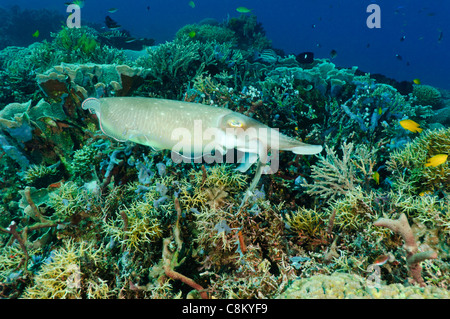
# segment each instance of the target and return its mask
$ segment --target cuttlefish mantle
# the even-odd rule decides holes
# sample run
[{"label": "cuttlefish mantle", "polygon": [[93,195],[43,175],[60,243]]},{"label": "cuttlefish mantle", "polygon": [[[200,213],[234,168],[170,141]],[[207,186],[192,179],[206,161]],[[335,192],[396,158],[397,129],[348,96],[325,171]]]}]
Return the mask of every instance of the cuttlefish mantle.
[{"label": "cuttlefish mantle", "polygon": [[163,149],[171,149],[173,154],[180,154],[185,158],[190,159],[210,155],[212,151],[219,151],[223,156],[227,151],[236,149],[246,154],[244,161],[238,169],[244,172],[259,159],[264,162],[269,161],[268,151],[273,152],[279,150],[291,151],[296,154],[312,155],[322,151],[322,146],[306,144],[285,135],[251,118],[228,109],[194,103],[154,98],[132,97],[111,97],[98,99],[92,98],[86,99],[82,105],[82,109],[88,109],[98,117],[101,130],[107,135],[119,141],[130,141],[140,144],[149,146],[156,150]]}]

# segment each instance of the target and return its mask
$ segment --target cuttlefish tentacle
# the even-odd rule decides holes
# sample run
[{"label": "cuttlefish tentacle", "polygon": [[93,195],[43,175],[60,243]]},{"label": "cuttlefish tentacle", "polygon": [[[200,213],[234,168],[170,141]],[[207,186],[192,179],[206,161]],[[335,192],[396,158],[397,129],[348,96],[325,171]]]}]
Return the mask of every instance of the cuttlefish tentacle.
[{"label": "cuttlefish tentacle", "polygon": [[114,98],[86,99],[82,105],[82,109],[88,109],[97,115],[102,131],[107,135],[119,141],[130,141],[149,146],[155,149],[168,149],[180,153],[189,158],[196,158],[214,150],[219,150],[223,155],[229,150],[235,149],[248,154],[246,161],[240,170],[246,171],[258,158],[264,163],[268,160],[266,156],[268,150],[283,150],[290,151],[296,154],[317,154],[322,150],[322,146],[306,144],[285,135],[251,118],[227,109],[194,103],[153,98],[133,97],[112,97]]}]

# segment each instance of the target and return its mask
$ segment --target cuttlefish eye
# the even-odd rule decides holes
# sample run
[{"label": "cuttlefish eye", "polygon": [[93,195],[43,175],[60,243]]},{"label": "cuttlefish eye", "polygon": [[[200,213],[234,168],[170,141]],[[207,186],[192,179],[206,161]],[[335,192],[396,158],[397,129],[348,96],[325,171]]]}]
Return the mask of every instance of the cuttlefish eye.
[{"label": "cuttlefish eye", "polygon": [[231,119],[227,121],[227,123],[230,127],[239,128],[243,127],[244,125],[244,123],[236,119]]}]

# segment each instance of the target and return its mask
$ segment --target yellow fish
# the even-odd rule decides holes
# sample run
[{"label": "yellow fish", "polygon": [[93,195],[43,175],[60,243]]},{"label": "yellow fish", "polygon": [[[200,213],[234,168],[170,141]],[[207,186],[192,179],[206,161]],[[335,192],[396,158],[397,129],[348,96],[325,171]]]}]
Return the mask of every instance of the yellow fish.
[{"label": "yellow fish", "polygon": [[249,9],[245,7],[238,7],[236,10],[237,12],[242,13],[248,13],[252,11],[252,9]]},{"label": "yellow fish", "polygon": [[413,83],[417,85],[421,84],[421,83],[420,79],[417,78],[413,80]]},{"label": "yellow fish", "polygon": [[194,1],[189,1],[188,5],[192,8],[195,8],[195,4]]},{"label": "yellow fish", "polygon": [[196,32],[194,31],[192,31],[188,33],[188,35],[190,38],[194,38],[196,36]]},{"label": "yellow fish", "polygon": [[423,129],[419,127],[420,125],[414,121],[407,119],[408,120],[403,120],[399,122],[401,126],[405,129],[410,131],[414,133],[418,132],[419,133],[423,131]]},{"label": "yellow fish", "polygon": [[39,33],[40,35],[39,30],[36,30],[32,35],[32,37],[36,37],[35,38],[39,37]]},{"label": "yellow fish", "polygon": [[427,167],[431,166],[435,167],[444,163],[447,161],[448,155],[446,154],[439,154],[437,155],[436,155],[427,160],[427,163],[425,163],[425,167]]},{"label": "yellow fish", "polygon": [[377,185],[379,185],[380,180],[380,176],[378,172],[374,172],[373,175],[373,177]]}]

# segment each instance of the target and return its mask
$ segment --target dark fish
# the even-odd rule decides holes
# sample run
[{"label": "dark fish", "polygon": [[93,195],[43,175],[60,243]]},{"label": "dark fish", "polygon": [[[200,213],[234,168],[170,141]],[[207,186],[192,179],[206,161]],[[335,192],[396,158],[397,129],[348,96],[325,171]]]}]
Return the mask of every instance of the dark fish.
[{"label": "dark fish", "polygon": [[398,60],[403,60],[402,56],[398,54],[395,55]]},{"label": "dark fish", "polygon": [[301,64],[309,64],[314,62],[314,53],[312,52],[303,52],[297,55],[296,56],[296,60]]},{"label": "dark fish", "polygon": [[406,36],[402,36],[400,39],[401,43],[402,42],[406,39]]},{"label": "dark fish", "polygon": [[316,28],[316,24],[312,24],[312,28]]},{"label": "dark fish", "polygon": [[440,33],[438,39],[438,43],[440,43],[442,41],[443,37],[443,31],[440,31]]},{"label": "dark fish", "polygon": [[332,51],[331,49],[330,55],[331,59],[334,59],[337,55],[337,51],[333,49]]},{"label": "dark fish", "polygon": [[366,46],[366,48],[370,48],[370,44],[369,42]]},{"label": "dark fish", "polygon": [[117,24],[117,22],[113,20],[113,19],[108,16],[106,16],[105,19],[105,23],[108,28],[108,29],[113,30],[119,29],[121,26]]}]

